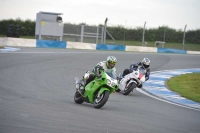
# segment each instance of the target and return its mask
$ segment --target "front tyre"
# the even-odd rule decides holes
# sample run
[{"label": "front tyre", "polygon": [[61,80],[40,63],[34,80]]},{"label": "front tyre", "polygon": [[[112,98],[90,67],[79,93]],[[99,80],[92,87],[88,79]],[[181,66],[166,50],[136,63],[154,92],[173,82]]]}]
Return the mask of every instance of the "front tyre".
[{"label": "front tyre", "polygon": [[98,109],[102,107],[103,105],[104,107],[104,105],[107,101],[109,97],[110,94],[109,91],[104,91],[99,97],[98,94],[95,96],[94,101],[94,107]]},{"label": "front tyre", "polygon": [[79,104],[81,104],[85,101],[84,100],[82,96],[79,92],[76,91],[74,97],[74,101]]},{"label": "front tyre", "polygon": [[136,89],[136,84],[137,83],[133,82],[129,84],[130,85],[126,87],[123,92],[123,95],[128,95],[135,87]]}]

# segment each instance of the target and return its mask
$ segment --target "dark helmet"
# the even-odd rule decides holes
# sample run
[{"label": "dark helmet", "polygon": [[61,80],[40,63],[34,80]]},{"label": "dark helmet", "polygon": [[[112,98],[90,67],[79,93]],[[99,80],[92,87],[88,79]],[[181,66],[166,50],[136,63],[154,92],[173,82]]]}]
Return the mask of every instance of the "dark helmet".
[{"label": "dark helmet", "polygon": [[112,56],[108,56],[107,59],[106,64],[107,68],[111,69],[114,68],[117,61],[116,57]]},{"label": "dark helmet", "polygon": [[149,59],[145,57],[141,62],[141,63],[144,68],[148,68],[150,65],[150,60]]}]

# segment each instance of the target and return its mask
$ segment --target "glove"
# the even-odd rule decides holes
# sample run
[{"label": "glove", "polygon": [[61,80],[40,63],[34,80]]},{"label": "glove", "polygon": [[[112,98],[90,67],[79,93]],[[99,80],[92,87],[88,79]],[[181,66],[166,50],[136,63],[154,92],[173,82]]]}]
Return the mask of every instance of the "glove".
[{"label": "glove", "polygon": [[104,70],[102,66],[99,66],[99,71],[103,71]]},{"label": "glove", "polygon": [[96,77],[99,78],[102,76],[101,73],[104,69],[103,68],[102,66],[97,66],[95,70],[96,70],[95,73]]},{"label": "glove", "polygon": [[145,81],[146,81],[150,78],[149,77],[150,76],[145,77]]}]

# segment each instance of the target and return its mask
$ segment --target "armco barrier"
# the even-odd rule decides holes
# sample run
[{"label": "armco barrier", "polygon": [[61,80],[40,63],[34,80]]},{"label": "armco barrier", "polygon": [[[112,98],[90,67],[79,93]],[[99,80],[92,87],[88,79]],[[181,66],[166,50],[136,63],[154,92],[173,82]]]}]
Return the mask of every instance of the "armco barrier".
[{"label": "armco barrier", "polygon": [[1,39],[0,37],[0,45],[7,46],[14,46],[29,47],[36,47],[36,40],[34,39],[29,39],[15,38],[6,37],[2,37]]},{"label": "armco barrier", "polygon": [[67,47],[65,48],[78,49],[87,49],[96,50],[96,44],[88,43],[74,42],[67,42]]},{"label": "armco barrier", "polygon": [[198,51],[187,51],[187,54],[200,54],[200,52]]},{"label": "armco barrier", "polygon": [[10,46],[15,47],[19,46],[24,47],[31,47],[50,48],[65,48],[78,49],[82,49],[101,50],[106,50],[125,51],[129,51],[146,52],[165,53],[169,53],[186,54],[200,54],[200,51],[192,51],[180,50],[165,48],[150,47],[134,46],[117,45],[101,44],[84,43],[78,42],[71,42],[59,41],[43,40],[27,39],[19,38],[1,37],[0,38],[0,46]]},{"label": "armco barrier", "polygon": [[126,50],[124,51],[131,51],[144,52],[157,52],[157,48],[155,47],[149,47],[135,46],[126,46]]}]

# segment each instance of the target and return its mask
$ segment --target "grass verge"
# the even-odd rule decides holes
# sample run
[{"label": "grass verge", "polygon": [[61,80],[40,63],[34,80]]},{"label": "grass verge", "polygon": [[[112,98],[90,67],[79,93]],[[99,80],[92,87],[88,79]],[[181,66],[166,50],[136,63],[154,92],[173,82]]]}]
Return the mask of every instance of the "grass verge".
[{"label": "grass verge", "polygon": [[168,87],[173,91],[178,93],[182,96],[186,98],[200,103],[200,73],[193,73],[189,74],[185,74],[178,76],[173,77],[166,81]]}]

